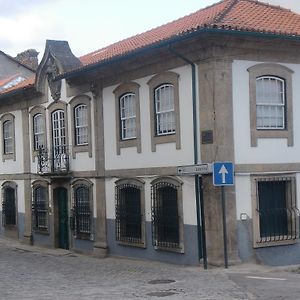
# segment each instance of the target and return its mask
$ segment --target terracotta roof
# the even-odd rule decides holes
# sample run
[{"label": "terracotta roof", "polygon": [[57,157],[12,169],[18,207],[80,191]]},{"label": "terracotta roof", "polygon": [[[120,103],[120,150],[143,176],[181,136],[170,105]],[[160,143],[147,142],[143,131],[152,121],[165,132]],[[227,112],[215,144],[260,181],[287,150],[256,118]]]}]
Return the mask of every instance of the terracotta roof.
[{"label": "terracotta roof", "polygon": [[282,7],[267,4],[253,0],[223,0],[211,6],[207,7],[189,15],[141,34],[128,38],[96,51],[80,57],[80,59],[84,66],[90,65],[102,62],[116,57],[125,55],[136,50],[148,47],[159,42],[171,39],[177,36],[182,36],[191,32],[207,28],[220,29],[234,31],[249,31],[261,33],[269,33],[278,35],[300,37],[300,15]]},{"label": "terracotta roof", "polygon": [[35,80],[35,75],[34,75],[27,79],[26,79],[18,84],[2,91],[0,92],[0,96],[8,94],[13,91],[22,90],[27,89],[34,86]]}]

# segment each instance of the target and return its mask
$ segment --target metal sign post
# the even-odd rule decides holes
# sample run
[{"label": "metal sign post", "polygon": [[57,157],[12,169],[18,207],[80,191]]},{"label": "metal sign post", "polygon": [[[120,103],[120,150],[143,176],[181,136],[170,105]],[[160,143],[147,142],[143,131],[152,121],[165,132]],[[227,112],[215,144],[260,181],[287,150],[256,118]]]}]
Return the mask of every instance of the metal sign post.
[{"label": "metal sign post", "polygon": [[227,237],[226,214],[225,190],[225,185],[233,185],[234,183],[234,167],[232,162],[215,162],[213,165],[213,184],[216,186],[221,186],[221,196],[222,210],[223,230],[223,234],[224,256],[224,262],[225,268],[228,268],[228,262]]}]

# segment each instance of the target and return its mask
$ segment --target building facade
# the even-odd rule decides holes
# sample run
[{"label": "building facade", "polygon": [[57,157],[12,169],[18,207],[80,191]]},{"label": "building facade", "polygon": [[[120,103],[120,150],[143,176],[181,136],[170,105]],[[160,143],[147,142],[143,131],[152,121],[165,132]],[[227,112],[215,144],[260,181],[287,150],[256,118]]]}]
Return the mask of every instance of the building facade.
[{"label": "building facade", "polygon": [[[195,175],[181,175],[176,167],[221,161],[232,161],[235,165],[235,186],[225,187],[229,262],[258,261],[269,264],[299,263],[299,192],[298,127],[297,122],[300,70],[300,16],[284,9],[250,0],[231,1],[225,0],[191,15],[78,58],[73,55],[66,42],[47,41],[44,56],[37,70],[34,82],[0,93],[2,145],[1,177],[2,193],[2,221],[1,234],[44,246],[64,248],[104,256],[108,254],[196,265],[207,256],[208,263],[223,264],[223,229],[221,207],[221,189],[213,185],[211,174]],[[270,13],[276,16],[266,25],[264,17]],[[288,18],[294,25],[292,32],[283,21]]]}]

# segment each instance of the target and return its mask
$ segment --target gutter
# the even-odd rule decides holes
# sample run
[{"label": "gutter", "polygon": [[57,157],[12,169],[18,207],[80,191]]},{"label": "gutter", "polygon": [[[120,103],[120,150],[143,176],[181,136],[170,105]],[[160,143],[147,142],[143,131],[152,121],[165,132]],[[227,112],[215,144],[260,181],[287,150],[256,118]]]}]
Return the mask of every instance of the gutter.
[{"label": "gutter", "polygon": [[223,29],[215,28],[203,27],[194,31],[175,36],[166,40],[157,42],[149,45],[142,48],[131,51],[125,54],[120,54],[119,56],[113,57],[109,59],[84,66],[82,68],[64,73],[59,75],[54,78],[54,82],[61,79],[67,79],[75,77],[80,75],[86,72],[89,72],[94,70],[114,63],[118,63],[124,61],[128,59],[148,52],[152,50],[158,49],[163,47],[167,47],[172,44],[186,40],[202,34],[209,33],[217,33],[229,35],[242,36],[249,36],[261,38],[278,39],[288,40],[300,42],[300,36],[292,35],[285,35],[277,34],[270,32],[245,31],[241,31],[236,29]]},{"label": "gutter", "polygon": [[[200,261],[201,258],[203,258],[204,269],[207,269],[207,261],[206,242],[205,225],[204,206],[203,199],[202,182],[202,178],[198,175],[194,175],[195,184],[195,188],[197,221],[198,248],[198,260]],[[198,126],[197,121],[198,120],[197,115],[197,95],[196,91],[197,87],[196,78],[196,68],[195,63],[173,49],[171,44],[169,44],[169,51],[187,63],[191,66],[192,78],[192,91],[193,113],[193,131],[194,153],[194,163],[195,165],[199,163],[198,152],[198,135],[197,130]]]}]

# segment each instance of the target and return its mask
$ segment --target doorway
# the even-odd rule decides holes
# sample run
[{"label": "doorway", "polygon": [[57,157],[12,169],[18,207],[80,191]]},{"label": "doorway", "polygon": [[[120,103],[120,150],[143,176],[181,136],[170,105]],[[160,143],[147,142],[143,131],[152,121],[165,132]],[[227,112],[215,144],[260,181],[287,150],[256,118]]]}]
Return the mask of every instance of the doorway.
[{"label": "doorway", "polygon": [[69,226],[68,205],[68,194],[67,189],[62,187],[59,187],[54,190],[54,200],[56,204],[56,219],[55,217],[56,223],[56,244],[58,248],[67,249],[69,249]]}]

